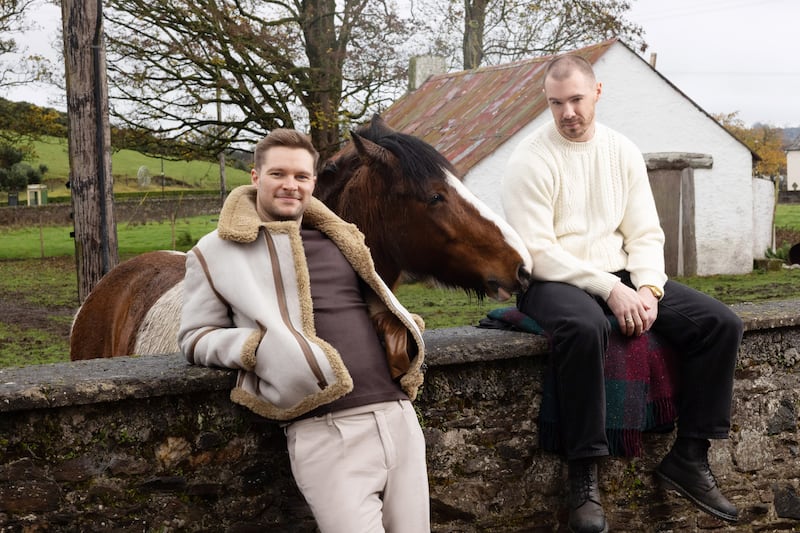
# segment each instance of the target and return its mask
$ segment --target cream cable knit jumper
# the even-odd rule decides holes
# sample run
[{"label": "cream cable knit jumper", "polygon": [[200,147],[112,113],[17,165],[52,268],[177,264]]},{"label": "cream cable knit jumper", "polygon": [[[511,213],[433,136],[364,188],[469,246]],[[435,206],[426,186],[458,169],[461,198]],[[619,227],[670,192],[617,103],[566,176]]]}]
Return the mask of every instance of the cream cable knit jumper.
[{"label": "cream cable knit jumper", "polygon": [[507,220],[522,237],[533,259],[533,275],[534,279],[565,282],[606,299],[619,279],[612,272],[628,270],[635,287],[654,285],[662,289],[666,280],[663,252],[664,235],[660,225],[643,158],[637,147],[624,136],[598,123],[594,137],[588,142],[572,142],[561,136],[552,120],[524,139],[510,157],[502,188],[502,201]]}]

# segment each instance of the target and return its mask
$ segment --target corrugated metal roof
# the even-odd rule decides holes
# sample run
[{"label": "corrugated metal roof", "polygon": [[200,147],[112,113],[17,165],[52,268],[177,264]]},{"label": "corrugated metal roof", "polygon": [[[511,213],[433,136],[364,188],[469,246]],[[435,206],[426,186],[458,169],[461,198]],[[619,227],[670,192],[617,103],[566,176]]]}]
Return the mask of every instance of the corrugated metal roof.
[{"label": "corrugated metal roof", "polygon": [[[418,89],[403,96],[382,114],[387,123],[395,129],[421,138],[436,148],[452,162],[462,177],[475,165],[547,109],[547,103],[541,90],[544,67],[553,55],[496,66],[432,76]],[[614,39],[574,51],[593,63],[617,40]]]}]

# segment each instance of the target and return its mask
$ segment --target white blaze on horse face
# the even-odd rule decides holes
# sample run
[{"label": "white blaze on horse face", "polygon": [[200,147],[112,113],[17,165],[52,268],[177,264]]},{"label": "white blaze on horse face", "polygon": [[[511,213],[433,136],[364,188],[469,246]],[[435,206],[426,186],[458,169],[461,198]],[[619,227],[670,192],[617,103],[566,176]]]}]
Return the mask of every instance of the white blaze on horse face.
[{"label": "white blaze on horse face", "polygon": [[518,233],[501,217],[493,211],[476,196],[457,178],[451,172],[445,171],[447,178],[447,183],[457,191],[466,201],[474,206],[482,216],[496,225],[500,230],[505,240],[510,246],[516,250],[522,259],[524,267],[529,274],[532,269],[532,259],[530,254]]}]

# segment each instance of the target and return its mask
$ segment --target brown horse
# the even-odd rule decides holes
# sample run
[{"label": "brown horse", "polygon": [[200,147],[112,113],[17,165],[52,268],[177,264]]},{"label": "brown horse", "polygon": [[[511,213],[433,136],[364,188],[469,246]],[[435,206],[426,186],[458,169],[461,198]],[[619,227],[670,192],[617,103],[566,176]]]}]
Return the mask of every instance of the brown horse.
[{"label": "brown horse", "polygon": [[[531,265],[529,256],[520,239],[508,225],[472,195],[455,176],[451,164],[435,149],[420,139],[394,131],[376,116],[371,122],[352,133],[352,142],[325,163],[319,174],[315,195],[344,219],[356,224],[364,233],[379,274],[394,290],[404,274],[417,279],[430,278],[444,285],[461,288],[478,296],[505,300],[526,285]],[[182,301],[182,282],[185,265],[185,254],[161,251],[142,254],[113,268],[92,290],[74,319],[70,339],[70,356],[72,360],[133,354],[173,353],[177,351],[177,331]]]}]

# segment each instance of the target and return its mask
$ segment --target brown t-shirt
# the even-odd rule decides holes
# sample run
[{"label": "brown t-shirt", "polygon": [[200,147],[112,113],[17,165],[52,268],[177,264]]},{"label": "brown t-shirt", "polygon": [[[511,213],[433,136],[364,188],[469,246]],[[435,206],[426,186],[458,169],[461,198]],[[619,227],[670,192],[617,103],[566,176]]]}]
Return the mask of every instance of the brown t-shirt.
[{"label": "brown t-shirt", "polygon": [[374,403],[408,398],[397,383],[391,379],[385,353],[370,318],[367,306],[362,295],[362,282],[337,246],[320,231],[302,227],[301,234],[308,265],[316,331],[318,336],[332,345],[339,353],[353,380],[354,388],[350,393],[307,414],[303,418]]}]

